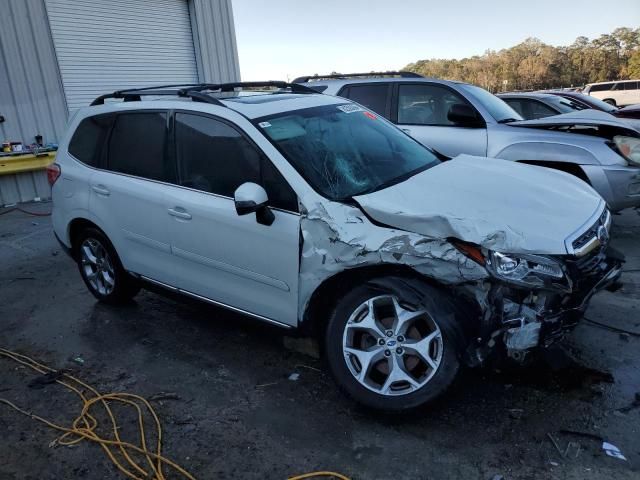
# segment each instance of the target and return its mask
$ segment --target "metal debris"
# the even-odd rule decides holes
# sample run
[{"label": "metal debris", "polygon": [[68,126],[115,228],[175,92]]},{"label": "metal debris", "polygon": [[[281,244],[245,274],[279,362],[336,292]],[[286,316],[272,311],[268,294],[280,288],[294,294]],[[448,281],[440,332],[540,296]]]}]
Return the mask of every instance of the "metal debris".
[{"label": "metal debris", "polygon": [[608,442],[604,441],[602,445],[602,448],[607,455],[624,461],[627,461],[626,457],[624,456],[618,447]]}]

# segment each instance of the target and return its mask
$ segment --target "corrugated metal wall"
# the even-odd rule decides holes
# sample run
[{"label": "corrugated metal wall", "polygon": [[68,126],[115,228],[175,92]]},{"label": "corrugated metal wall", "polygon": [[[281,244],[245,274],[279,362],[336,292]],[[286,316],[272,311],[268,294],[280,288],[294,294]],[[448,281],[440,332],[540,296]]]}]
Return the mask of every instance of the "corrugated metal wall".
[{"label": "corrugated metal wall", "polygon": [[43,0],[0,0],[0,113],[7,120],[0,124],[0,140],[11,140],[33,143],[35,134],[43,134],[45,142],[56,141],[64,133],[67,117],[67,111],[58,68]]},{"label": "corrugated metal wall", "polygon": [[[66,126],[68,111],[59,68],[44,0],[0,0],[0,114],[6,118],[6,122],[0,124],[0,140],[22,141],[31,144],[36,134],[43,134],[45,142],[57,142],[63,134]],[[240,79],[239,65],[231,0],[188,0],[193,43],[199,81],[205,82],[236,81]],[[44,170],[15,175],[0,176],[0,206],[50,196]],[[169,0],[159,0],[152,8],[160,8]],[[97,10],[103,2],[97,0],[93,3]],[[170,83],[183,79],[171,79]],[[132,5],[137,1],[127,1]],[[126,50],[126,42],[121,47]]]},{"label": "corrugated metal wall", "polygon": [[25,172],[12,175],[0,175],[0,206],[9,205],[21,202],[27,202],[39,199],[45,200],[51,198],[51,191],[44,169],[39,171]]},{"label": "corrugated metal wall", "polygon": [[200,81],[207,82],[234,82],[240,80],[240,70],[231,0],[190,0],[191,21],[199,73]]},{"label": "corrugated metal wall", "polygon": [[187,0],[100,0],[45,0],[54,44],[70,113],[81,107],[89,105],[95,98],[104,93],[129,88],[140,88],[149,86],[176,83],[192,84],[198,82],[198,77],[189,9]]}]

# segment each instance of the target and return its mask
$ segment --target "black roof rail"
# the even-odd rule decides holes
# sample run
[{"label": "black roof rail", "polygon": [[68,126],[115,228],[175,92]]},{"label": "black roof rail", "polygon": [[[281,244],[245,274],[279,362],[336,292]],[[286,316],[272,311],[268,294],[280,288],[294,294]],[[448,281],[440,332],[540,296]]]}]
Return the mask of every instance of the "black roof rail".
[{"label": "black roof rail", "polygon": [[235,82],[215,84],[210,83],[190,84],[178,84],[146,87],[121,90],[99,96],[90,104],[91,106],[102,105],[106,99],[123,99],[123,101],[140,101],[142,96],[176,96],[190,98],[194,101],[198,101],[208,103],[224,106],[220,100],[204,92],[209,91],[213,93],[218,92],[229,92],[233,91],[237,88],[249,88],[272,87],[283,89],[290,88],[292,93],[310,94],[308,93],[318,94],[319,92],[309,87],[303,85],[281,81],[256,81],[254,82]]},{"label": "black roof rail", "polygon": [[423,76],[415,72],[403,71],[393,71],[389,72],[379,72],[359,73],[337,74],[307,76],[298,77],[294,79],[292,83],[305,83],[311,80],[334,79],[345,79],[355,77],[383,77],[388,76],[406,78],[424,78]]}]

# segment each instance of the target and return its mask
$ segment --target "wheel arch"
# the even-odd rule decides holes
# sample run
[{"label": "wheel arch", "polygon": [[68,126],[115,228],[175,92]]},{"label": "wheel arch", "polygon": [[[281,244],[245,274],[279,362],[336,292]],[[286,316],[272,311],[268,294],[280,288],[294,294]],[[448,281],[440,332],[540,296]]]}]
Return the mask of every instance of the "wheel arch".
[{"label": "wheel arch", "polygon": [[[507,146],[498,152],[489,156],[501,159],[519,162],[549,162],[561,164],[588,165],[600,165],[600,161],[596,157],[593,152],[584,146],[569,143],[542,141],[529,141],[514,143]],[[567,141],[571,141],[569,135],[565,133],[559,134],[567,136]]]},{"label": "wheel arch", "polygon": [[582,167],[575,163],[558,161],[542,160],[519,160],[516,162],[520,163],[537,166],[549,168],[561,171],[572,175],[582,180],[587,184],[592,185],[587,175]]},{"label": "wheel arch", "polygon": [[76,217],[69,223],[68,228],[68,237],[70,241],[71,245],[71,254],[73,258],[76,258],[78,246],[77,241],[79,236],[82,231],[88,228],[94,228],[98,230],[105,235],[105,237],[109,238],[104,230],[98,225],[93,221],[87,218],[83,217]]},{"label": "wheel arch", "polygon": [[451,294],[451,287],[419,273],[409,266],[400,264],[378,264],[346,269],[324,280],[314,291],[304,309],[299,329],[301,333],[319,338],[322,334],[332,310],[336,305],[336,301],[344,292],[346,286],[363,283],[372,279],[393,276],[425,284],[443,290],[447,290]]}]

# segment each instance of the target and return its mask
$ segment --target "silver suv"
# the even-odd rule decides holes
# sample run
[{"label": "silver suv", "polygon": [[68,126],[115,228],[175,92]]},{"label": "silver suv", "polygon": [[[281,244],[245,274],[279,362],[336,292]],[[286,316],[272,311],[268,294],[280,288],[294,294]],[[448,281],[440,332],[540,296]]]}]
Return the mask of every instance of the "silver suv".
[{"label": "silver suv", "polygon": [[578,111],[536,120],[523,121],[522,117],[502,100],[482,88],[461,82],[432,79],[408,72],[393,72],[389,74],[365,74],[331,75],[320,77],[301,77],[294,80],[326,94],[343,96],[361,104],[390,120],[404,131],[425,145],[448,157],[454,157],[463,153],[476,156],[497,158],[553,168],[569,173],[589,183],[605,200],[612,211],[640,206],[640,133],[627,123],[603,112],[591,110]]},{"label": "silver suv", "polygon": [[611,219],[603,200],[588,185],[565,173],[497,160],[463,156],[446,162],[374,112],[341,98],[318,94],[297,84],[263,83],[185,86],[123,91],[103,96],[74,116],[49,173],[53,194],[53,223],[56,236],[75,261],[88,290],[101,301],[116,303],[131,299],[143,285],[150,284],[231,309],[286,329],[298,328],[317,333],[324,342],[329,367],[339,386],[359,402],[383,410],[408,410],[436,398],[453,380],[462,363],[474,365],[501,351],[519,361],[538,346],[547,345],[580,319],[593,293],[617,281],[622,259],[607,246]]}]

